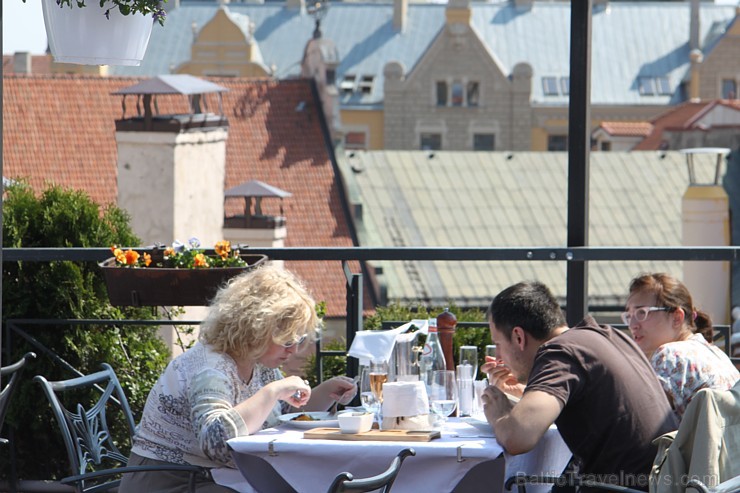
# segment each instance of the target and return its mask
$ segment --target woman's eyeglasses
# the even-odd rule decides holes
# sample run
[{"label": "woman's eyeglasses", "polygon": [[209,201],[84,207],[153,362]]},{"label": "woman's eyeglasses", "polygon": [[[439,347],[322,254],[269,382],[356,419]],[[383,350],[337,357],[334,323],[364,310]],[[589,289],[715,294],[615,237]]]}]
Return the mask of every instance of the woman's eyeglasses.
[{"label": "woman's eyeglasses", "polygon": [[646,320],[651,312],[658,311],[668,311],[672,310],[668,307],[650,307],[644,306],[637,308],[631,312],[624,312],[621,314],[621,318],[625,325],[629,325],[633,319],[638,322],[642,322]]},{"label": "woman's eyeglasses", "polygon": [[280,344],[283,348],[288,349],[301,345],[307,339],[308,335],[304,334],[297,339],[289,342]]}]

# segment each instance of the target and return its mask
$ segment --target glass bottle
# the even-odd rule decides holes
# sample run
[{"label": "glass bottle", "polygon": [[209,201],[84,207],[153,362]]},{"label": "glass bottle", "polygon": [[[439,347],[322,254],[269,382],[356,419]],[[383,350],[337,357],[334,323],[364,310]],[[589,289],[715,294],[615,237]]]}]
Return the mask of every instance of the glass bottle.
[{"label": "glass bottle", "polygon": [[446,363],[441,344],[439,338],[437,328],[436,319],[430,319],[427,338],[425,342],[424,347],[419,359],[420,374],[421,380],[426,384],[428,396],[430,394],[433,371],[446,370]]}]

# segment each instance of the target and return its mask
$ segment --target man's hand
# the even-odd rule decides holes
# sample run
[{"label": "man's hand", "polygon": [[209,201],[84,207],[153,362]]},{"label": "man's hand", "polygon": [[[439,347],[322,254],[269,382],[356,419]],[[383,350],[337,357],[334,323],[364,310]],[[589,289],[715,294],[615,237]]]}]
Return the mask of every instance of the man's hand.
[{"label": "man's hand", "polygon": [[506,393],[518,397],[522,397],[525,387],[523,384],[519,383],[517,379],[503,361],[486,355],[486,361],[481,367],[481,371],[486,373],[490,384],[496,387]]}]

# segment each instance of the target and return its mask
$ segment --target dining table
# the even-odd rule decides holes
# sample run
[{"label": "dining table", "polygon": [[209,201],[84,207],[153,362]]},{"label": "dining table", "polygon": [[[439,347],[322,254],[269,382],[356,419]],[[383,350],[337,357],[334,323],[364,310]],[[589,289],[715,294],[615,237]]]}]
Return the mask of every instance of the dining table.
[{"label": "dining table", "polygon": [[[432,492],[437,493],[502,492],[505,479],[518,473],[557,475],[561,473],[571,458],[571,454],[554,425],[549,429],[534,449],[527,453],[515,456],[508,455],[497,442],[491,429],[478,421],[452,417],[441,426],[439,437],[428,441],[385,441],[310,439],[304,437],[305,429],[287,423],[246,436],[230,439],[228,443],[236,468],[220,468],[212,470],[214,481],[242,493],[283,493],[294,490],[300,493],[322,493],[327,491],[334,478],[341,472],[349,472],[356,478],[369,477],[385,471],[399,451],[410,446],[417,453],[404,461],[392,489],[393,493],[405,493]],[[526,488],[533,493],[544,493],[550,489],[547,485],[533,485]]]}]

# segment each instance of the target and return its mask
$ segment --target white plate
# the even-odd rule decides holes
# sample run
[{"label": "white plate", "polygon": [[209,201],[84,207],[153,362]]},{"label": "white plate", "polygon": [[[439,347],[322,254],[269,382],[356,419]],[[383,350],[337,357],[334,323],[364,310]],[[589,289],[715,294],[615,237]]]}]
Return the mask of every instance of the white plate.
[{"label": "white plate", "polygon": [[[278,418],[281,422],[297,428],[305,429],[309,429],[321,427],[338,427],[338,421],[335,415],[332,415],[328,412],[301,412],[297,413],[291,413],[282,415]],[[297,421],[293,419],[303,414],[311,416],[315,420],[309,421]]]},{"label": "white plate", "polygon": [[474,416],[462,417],[460,420],[467,424],[474,427],[478,430],[483,433],[493,435],[493,430],[486,419],[481,415],[479,416]]}]

